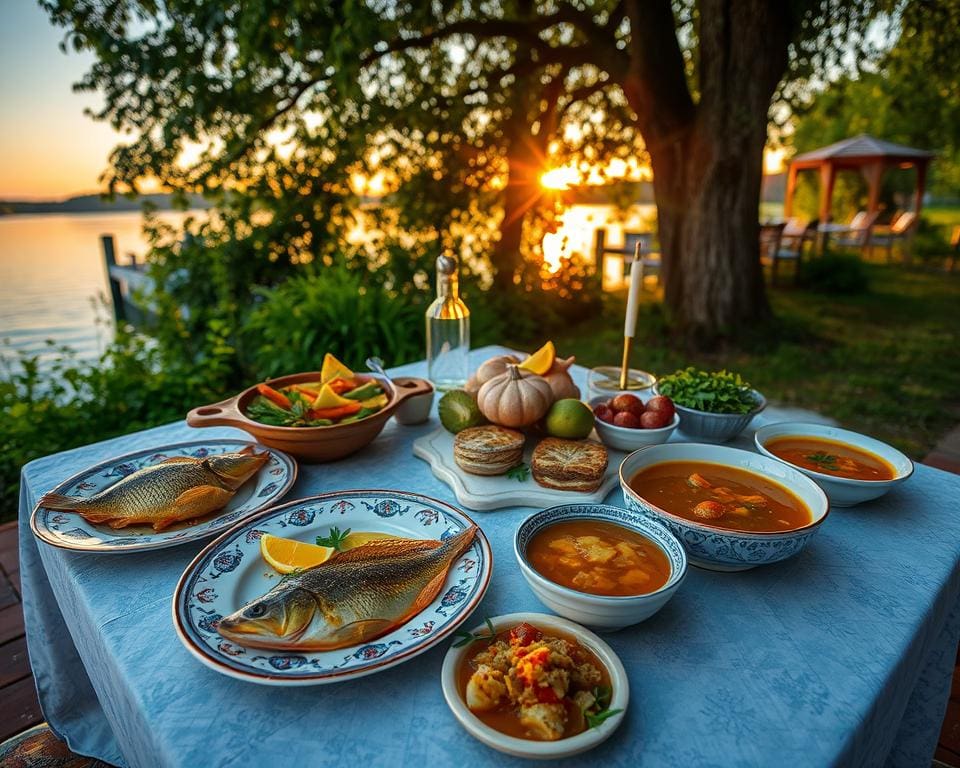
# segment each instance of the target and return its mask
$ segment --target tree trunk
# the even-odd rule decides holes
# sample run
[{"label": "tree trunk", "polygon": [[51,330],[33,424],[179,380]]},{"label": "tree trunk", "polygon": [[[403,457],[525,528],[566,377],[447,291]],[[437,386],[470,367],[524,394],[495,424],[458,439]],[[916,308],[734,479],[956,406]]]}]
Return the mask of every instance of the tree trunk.
[{"label": "tree trunk", "polygon": [[[658,214],[665,302],[675,325],[691,339],[703,342],[732,335],[763,322],[770,314],[759,261],[759,206],[763,156],[770,99],[786,67],[790,19],[779,0],[701,0],[699,29],[699,102],[694,105],[687,89],[678,46],[674,48],[673,18],[666,3],[645,6],[641,17],[639,3],[631,15],[632,29],[640,30],[624,85],[625,94],[635,111],[651,157]],[[672,27],[670,39],[661,34],[668,23]]]},{"label": "tree trunk", "polygon": [[679,145],[651,152],[663,264],[663,280],[666,304],[679,330],[695,339],[709,341],[720,336],[730,336],[767,318],[769,313],[759,258],[758,211],[765,126],[759,137],[754,130],[745,135],[719,134],[699,120]]}]

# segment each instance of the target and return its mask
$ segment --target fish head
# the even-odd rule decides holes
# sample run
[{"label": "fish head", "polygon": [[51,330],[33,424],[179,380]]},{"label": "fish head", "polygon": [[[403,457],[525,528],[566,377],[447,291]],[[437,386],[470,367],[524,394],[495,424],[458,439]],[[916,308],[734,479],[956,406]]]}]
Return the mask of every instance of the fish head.
[{"label": "fish head", "polygon": [[308,628],[315,623],[320,614],[316,599],[308,592],[298,586],[287,586],[282,583],[268,593],[253,600],[219,622],[218,632],[227,639],[244,646],[272,648],[291,648],[296,646]]},{"label": "fish head", "polygon": [[270,457],[268,451],[258,452],[250,445],[239,452],[223,454],[208,457],[204,462],[230,489],[235,490],[260,470]]}]

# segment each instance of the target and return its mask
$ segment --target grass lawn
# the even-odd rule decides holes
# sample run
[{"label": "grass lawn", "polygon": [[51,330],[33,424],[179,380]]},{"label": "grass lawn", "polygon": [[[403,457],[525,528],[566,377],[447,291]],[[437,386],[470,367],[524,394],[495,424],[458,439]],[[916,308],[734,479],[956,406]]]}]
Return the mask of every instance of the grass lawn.
[{"label": "grass lawn", "polygon": [[[807,408],[836,419],[840,424],[890,442],[916,459],[924,458],[944,433],[960,422],[960,275],[873,264],[867,266],[871,280],[869,292],[854,296],[834,296],[787,288],[772,290],[770,296],[776,318],[748,350],[695,353],[672,347],[664,338],[661,308],[651,293],[642,307],[631,365],[663,375],[686,365],[736,370],[776,404]],[[561,355],[576,354],[578,363],[588,366],[619,363],[622,352],[622,325],[624,294],[608,296],[602,316],[579,325],[554,340]]]}]

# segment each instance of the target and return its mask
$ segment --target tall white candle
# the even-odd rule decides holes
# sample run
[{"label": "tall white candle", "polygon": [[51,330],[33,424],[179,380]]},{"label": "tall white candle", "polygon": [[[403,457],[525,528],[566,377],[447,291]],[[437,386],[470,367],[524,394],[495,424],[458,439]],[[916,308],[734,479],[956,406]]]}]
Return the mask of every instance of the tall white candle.
[{"label": "tall white candle", "polygon": [[638,246],[631,268],[630,279],[624,330],[624,336],[632,339],[635,335],[642,285],[642,278],[643,268]]}]

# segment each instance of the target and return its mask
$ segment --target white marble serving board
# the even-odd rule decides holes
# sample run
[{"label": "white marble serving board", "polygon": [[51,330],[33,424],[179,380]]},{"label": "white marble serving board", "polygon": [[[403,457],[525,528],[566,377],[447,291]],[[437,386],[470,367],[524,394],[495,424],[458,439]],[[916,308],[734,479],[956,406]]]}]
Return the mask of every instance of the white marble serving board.
[{"label": "white marble serving board", "polygon": [[[494,476],[483,476],[467,473],[455,463],[453,453],[454,435],[439,426],[435,431],[414,441],[413,454],[429,463],[435,476],[449,485],[454,490],[458,503],[471,510],[485,511],[509,507],[546,507],[566,503],[601,503],[611,490],[618,486],[618,468],[626,453],[608,449],[608,465],[602,482],[596,491],[589,493],[556,490],[539,486],[531,475],[524,481],[506,475]],[[528,468],[533,450],[540,438],[528,436],[524,450],[524,461]],[[590,437],[599,442],[595,432]]]}]

